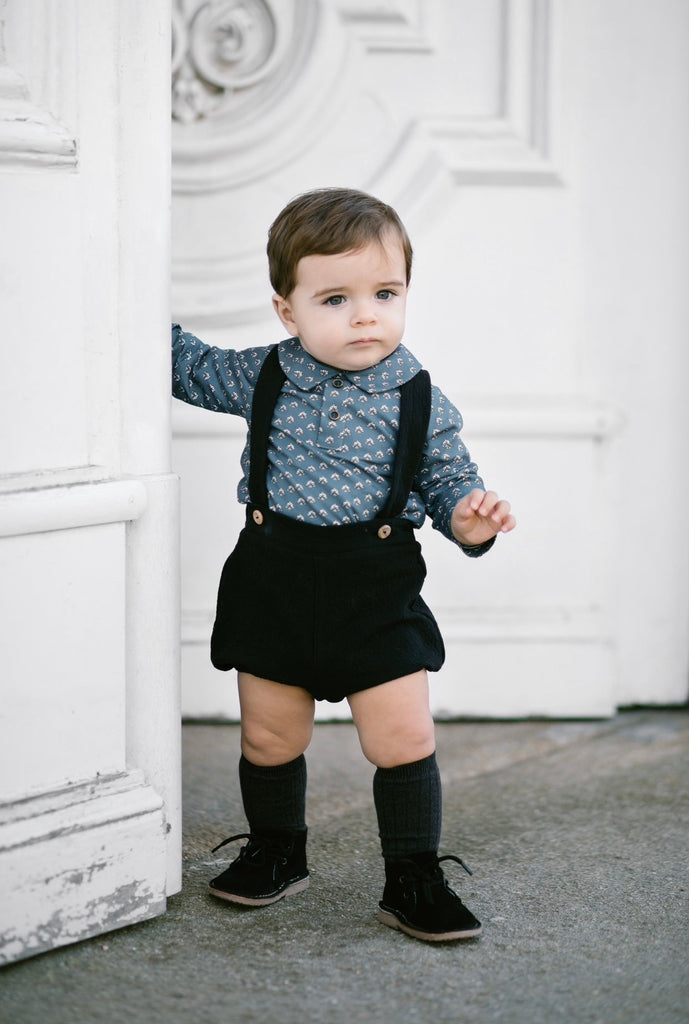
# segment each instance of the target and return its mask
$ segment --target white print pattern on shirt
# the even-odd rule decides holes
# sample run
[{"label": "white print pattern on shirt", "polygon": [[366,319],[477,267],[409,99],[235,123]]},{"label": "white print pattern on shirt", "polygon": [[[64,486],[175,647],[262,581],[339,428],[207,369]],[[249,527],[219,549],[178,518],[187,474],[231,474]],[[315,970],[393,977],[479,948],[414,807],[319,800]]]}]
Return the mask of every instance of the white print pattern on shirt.
[{"label": "white print pattern on shirt", "polygon": [[[400,387],[420,370],[419,362],[402,344],[390,357],[365,372],[350,373],[323,365],[308,355],[295,337],[279,343],[278,354],[286,380],[275,407],[269,441],[267,483],[270,508],[294,518],[324,525],[342,525],[371,519],[383,508],[389,492],[399,421]],[[484,486],[460,436],[462,417],[445,395],[434,385],[427,443],[404,515],[419,527],[428,513],[434,526],[451,539],[450,516],[458,500],[475,487]],[[175,325],[173,329],[173,395],[191,404],[243,417],[250,425],[252,396],[258,374],[271,347],[235,351],[209,346]],[[238,501],[248,502],[249,443],[240,458],[243,474],[238,486]],[[344,382],[335,388],[335,379]]]}]

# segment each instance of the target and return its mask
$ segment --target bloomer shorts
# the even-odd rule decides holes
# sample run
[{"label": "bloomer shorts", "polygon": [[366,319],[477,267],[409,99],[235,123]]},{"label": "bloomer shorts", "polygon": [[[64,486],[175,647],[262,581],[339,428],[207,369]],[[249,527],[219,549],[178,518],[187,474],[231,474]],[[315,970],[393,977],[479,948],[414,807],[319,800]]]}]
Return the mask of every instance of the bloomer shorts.
[{"label": "bloomer shorts", "polygon": [[444,661],[444,646],[436,621],[420,594],[427,570],[411,522],[398,518],[334,527],[307,524],[249,505],[246,525],[223,569],[219,587],[216,618],[211,641],[211,659],[216,668],[226,670],[233,668],[281,683],[305,688],[318,700],[337,702],[347,696],[422,669],[437,671]]}]

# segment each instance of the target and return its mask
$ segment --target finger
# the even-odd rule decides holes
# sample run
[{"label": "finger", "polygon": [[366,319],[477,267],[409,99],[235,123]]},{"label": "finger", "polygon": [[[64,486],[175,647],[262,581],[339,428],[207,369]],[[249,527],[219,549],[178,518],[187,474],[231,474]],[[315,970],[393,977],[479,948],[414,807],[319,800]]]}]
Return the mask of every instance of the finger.
[{"label": "finger", "polygon": [[472,512],[479,513],[488,492],[486,492],[480,489],[474,489],[466,496],[468,500],[468,505]]},{"label": "finger", "polygon": [[505,519],[502,523],[500,527],[500,532],[505,533],[511,532],[516,526],[516,520],[514,516],[510,514]]},{"label": "finger", "polygon": [[475,489],[462,497],[455,507],[453,514],[462,519],[470,519],[476,514],[484,494],[482,490]]},{"label": "finger", "polygon": [[504,500],[498,500],[490,514],[491,519],[496,522],[501,522],[509,515],[511,508],[510,503]]},{"label": "finger", "polygon": [[484,517],[490,516],[500,500],[496,492],[492,491],[487,491],[482,494],[482,497],[478,507],[476,510],[478,514]]}]

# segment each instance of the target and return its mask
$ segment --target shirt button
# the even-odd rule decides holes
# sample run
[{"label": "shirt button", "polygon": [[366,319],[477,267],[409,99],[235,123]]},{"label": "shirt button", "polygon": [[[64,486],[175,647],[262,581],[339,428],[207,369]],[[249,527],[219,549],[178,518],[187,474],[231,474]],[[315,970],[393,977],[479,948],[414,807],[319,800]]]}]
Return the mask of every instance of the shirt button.
[{"label": "shirt button", "polygon": [[264,518],[262,513],[259,509],[255,509],[252,513],[252,517],[255,523],[259,526],[263,524]]},{"label": "shirt button", "polygon": [[329,416],[330,420],[334,421],[339,419],[340,414],[336,408],[331,408],[329,412]]},{"label": "shirt button", "polygon": [[343,387],[344,382],[342,378],[338,376],[333,379],[332,383],[334,387],[339,389]]},{"label": "shirt button", "polygon": [[377,535],[381,539],[386,539],[391,535],[392,529],[389,524],[385,524],[379,528]]}]

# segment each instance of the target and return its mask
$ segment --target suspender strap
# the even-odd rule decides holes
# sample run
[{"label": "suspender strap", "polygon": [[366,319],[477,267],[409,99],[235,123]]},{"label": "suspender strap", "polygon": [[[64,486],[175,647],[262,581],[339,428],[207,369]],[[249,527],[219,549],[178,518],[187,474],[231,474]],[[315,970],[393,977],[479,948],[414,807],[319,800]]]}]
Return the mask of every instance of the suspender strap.
[{"label": "suspender strap", "polygon": [[[400,388],[400,421],[391,489],[386,505],[377,518],[392,518],[399,515],[405,508],[425,445],[431,410],[431,383],[428,371],[422,370]],[[267,508],[268,502],[266,483],[268,443],[274,408],[286,377],[279,363],[278,350],[276,345],[270,351],[261,368],[252,400],[250,439],[249,497],[252,504]]]},{"label": "suspender strap", "polygon": [[377,518],[390,518],[400,515],[406,506],[425,446],[431,411],[431,381],[427,371],[421,370],[400,388],[400,421],[391,490],[385,506]]},{"label": "suspender strap", "polygon": [[269,353],[261,368],[252,400],[250,435],[250,457],[249,496],[251,503],[267,509],[268,505],[266,482],[268,441],[274,408],[286,377],[279,363],[278,349],[276,345]]}]

